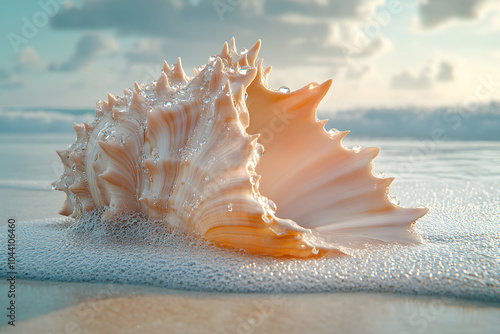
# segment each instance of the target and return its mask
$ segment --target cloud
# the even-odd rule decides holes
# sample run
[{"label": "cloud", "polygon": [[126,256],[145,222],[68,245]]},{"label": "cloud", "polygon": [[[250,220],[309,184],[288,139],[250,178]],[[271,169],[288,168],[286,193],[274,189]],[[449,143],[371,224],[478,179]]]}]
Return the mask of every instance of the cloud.
[{"label": "cloud", "polygon": [[[147,0],[140,2],[133,0],[105,0],[101,1],[85,0],[81,6],[62,9],[50,21],[56,29],[113,29],[119,35],[132,35],[152,39],[148,42],[139,41],[138,45],[124,55],[129,61],[145,62],[156,62],[160,55],[171,54],[171,49],[181,50],[184,62],[192,65],[207,61],[203,56],[201,60],[197,54],[200,49],[213,49],[214,44],[221,48],[223,41],[235,36],[239,44],[250,46],[259,38],[265,37],[264,46],[270,51],[266,55],[266,60],[286,66],[291,66],[309,61],[306,56],[311,55],[318,58],[329,59],[335,58],[345,60],[345,44],[352,44],[359,34],[356,27],[367,22],[371,19],[377,5],[384,4],[381,0],[326,1],[280,0],[267,1],[259,0],[232,1],[212,0],[187,1]],[[363,47],[359,47],[349,57],[371,57],[387,49],[388,41],[380,36],[372,36]],[[340,39],[332,43],[330,39],[330,26],[333,21],[342,22]],[[297,43],[288,42],[302,36],[308,37]]]},{"label": "cloud", "polygon": [[436,77],[438,81],[453,81],[454,79],[454,69],[453,65],[445,61],[441,62],[439,71]]},{"label": "cloud", "polygon": [[396,89],[427,89],[431,87],[433,80],[430,67],[426,65],[420,72],[410,71],[405,71],[399,75],[395,75],[392,79],[391,86]]},{"label": "cloud", "polygon": [[87,0],[79,7],[73,6],[62,9],[52,18],[51,23],[56,28],[114,28],[123,33],[131,33],[175,37],[185,37],[190,34],[192,38],[198,37],[200,39],[223,29],[229,23],[237,29],[240,27],[244,29],[252,28],[259,29],[255,23],[260,17],[264,22],[279,21],[280,17],[290,14],[295,14],[313,19],[324,18],[369,20],[377,5],[383,4],[383,0],[354,0],[348,1],[340,0],[326,1],[280,0],[267,1],[259,0],[231,1],[215,1],[211,0],[197,1],[145,0],[140,2],[133,0],[105,0],[99,1]]},{"label": "cloud", "polygon": [[60,64],[50,64],[49,69],[52,71],[74,71],[84,67],[91,63],[100,53],[107,52],[115,52],[118,48],[118,43],[113,37],[104,37],[98,33],[92,32],[93,33],[88,33],[82,36],[77,45],[74,53],[70,58]]},{"label": "cloud", "polygon": [[429,89],[438,81],[445,82],[454,80],[454,69],[453,65],[446,61],[442,61],[439,65],[439,70],[436,66],[436,62],[431,60],[419,72],[411,71],[405,71],[400,74],[393,76],[391,83],[392,88],[399,89],[407,89],[414,90]]},{"label": "cloud", "polygon": [[352,66],[348,68],[344,75],[346,79],[356,80],[360,80],[361,79],[367,75],[373,70],[371,66],[369,65],[366,65],[357,67]]},{"label": "cloud", "polygon": [[440,26],[448,22],[456,19],[467,20],[472,20],[477,19],[483,16],[492,1],[490,0],[455,0],[451,1],[447,0],[428,0],[426,1],[421,1],[419,6],[420,22],[421,26],[426,29],[432,29]]},{"label": "cloud", "polygon": [[492,16],[490,19],[490,29],[495,30],[493,31],[500,30],[500,10],[497,10]]},{"label": "cloud", "polygon": [[47,69],[47,65],[41,61],[34,47],[28,46],[20,53],[17,59],[16,64],[16,70],[21,72],[28,71],[44,71]]},{"label": "cloud", "polygon": [[27,46],[18,56],[14,65],[9,72],[3,69],[0,69],[0,90],[8,91],[21,89],[25,86],[25,82],[20,76],[20,74],[24,76],[24,72],[42,71],[46,71],[46,65],[42,62],[40,60],[36,51],[32,46]]},{"label": "cloud", "polygon": [[0,69],[0,90],[14,90],[22,88],[24,86],[24,82],[16,75],[8,72],[4,70]]},{"label": "cloud", "polygon": [[168,43],[161,39],[157,38],[141,38],[136,42],[130,50],[125,53],[125,58],[131,62],[136,63],[157,63],[161,61],[163,56]]},{"label": "cloud", "polygon": [[340,19],[347,18],[357,18],[363,20],[369,18],[373,12],[375,6],[383,4],[383,1],[349,0],[351,1],[319,1],[297,0],[293,1],[287,0],[274,0],[272,1],[264,1],[264,12],[269,15],[276,16],[284,15],[293,13],[308,17],[319,18],[324,17]]}]

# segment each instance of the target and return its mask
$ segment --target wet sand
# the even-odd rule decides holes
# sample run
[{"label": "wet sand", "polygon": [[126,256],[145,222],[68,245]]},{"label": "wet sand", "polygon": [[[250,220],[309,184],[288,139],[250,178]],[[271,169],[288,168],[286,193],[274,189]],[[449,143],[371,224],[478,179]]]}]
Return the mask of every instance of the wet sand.
[{"label": "wet sand", "polygon": [[6,326],[0,328],[1,333],[181,333],[344,333],[495,333],[500,326],[500,305],[448,298],[368,293],[286,294],[237,294],[194,292],[141,286],[99,283],[72,283],[27,281],[18,281],[18,291],[22,295],[17,312],[21,320],[16,321],[16,327]]}]

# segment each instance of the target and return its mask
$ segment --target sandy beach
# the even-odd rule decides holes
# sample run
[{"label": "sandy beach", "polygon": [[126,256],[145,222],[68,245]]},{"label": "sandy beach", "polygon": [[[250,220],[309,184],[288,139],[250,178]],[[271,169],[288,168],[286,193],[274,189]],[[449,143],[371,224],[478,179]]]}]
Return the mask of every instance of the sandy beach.
[{"label": "sandy beach", "polygon": [[234,294],[193,292],[140,286],[96,283],[72,283],[24,281],[19,282],[19,290],[29,293],[20,303],[19,314],[26,318],[17,322],[15,327],[7,326],[0,328],[0,332],[7,333],[162,333],[273,333],[279,332],[296,333],[448,333],[494,333],[500,326],[500,309],[497,305],[464,300],[434,297],[365,293],[299,294]]}]

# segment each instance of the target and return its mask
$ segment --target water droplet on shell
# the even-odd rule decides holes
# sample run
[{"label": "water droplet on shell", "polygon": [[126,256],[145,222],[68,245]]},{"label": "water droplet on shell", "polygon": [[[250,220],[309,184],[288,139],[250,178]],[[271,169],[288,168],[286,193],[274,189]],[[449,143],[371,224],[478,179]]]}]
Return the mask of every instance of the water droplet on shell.
[{"label": "water droplet on shell", "polygon": [[264,154],[265,150],[263,145],[259,144],[256,147],[255,151],[258,157],[262,157]]},{"label": "water droplet on shell", "polygon": [[251,184],[253,185],[257,184],[258,179],[259,179],[258,175],[252,175],[250,179]]},{"label": "water droplet on shell", "polygon": [[275,213],[277,209],[277,206],[276,205],[272,200],[268,199],[269,208],[272,213]]},{"label": "water droplet on shell", "polygon": [[331,128],[328,132],[329,135],[332,136],[333,136],[339,133],[339,132],[340,131],[335,128]]},{"label": "water droplet on shell", "polygon": [[393,196],[389,196],[389,199],[391,203],[397,206],[401,205],[400,204],[400,203],[399,199]]},{"label": "water droplet on shell", "polygon": [[246,75],[250,69],[251,69],[253,68],[249,66],[245,66],[243,67],[239,70],[240,75],[241,74]]}]

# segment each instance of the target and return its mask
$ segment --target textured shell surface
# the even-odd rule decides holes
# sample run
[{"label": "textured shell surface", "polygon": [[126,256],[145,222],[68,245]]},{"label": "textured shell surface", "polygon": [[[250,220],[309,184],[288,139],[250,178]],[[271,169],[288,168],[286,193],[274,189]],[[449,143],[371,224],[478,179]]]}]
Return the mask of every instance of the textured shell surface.
[{"label": "textured shell surface", "polygon": [[64,166],[64,173],[52,186],[68,195],[60,214],[78,218],[90,212],[102,212],[102,220],[111,223],[127,213],[136,213],[205,239],[217,245],[270,256],[312,257],[349,254],[349,247],[367,242],[418,242],[418,238],[409,234],[410,224],[427,213],[427,208],[403,208],[390,201],[389,186],[393,179],[375,177],[372,172],[372,160],[380,153],[378,148],[345,149],[341,142],[347,132],[325,131],[325,121],[316,120],[316,108],[331,86],[331,79],[321,84],[312,83],[296,91],[268,89],[267,78],[271,69],[262,67],[262,60],[257,59],[260,40],[251,48],[237,53],[234,40],[224,44],[221,54],[209,58],[208,63],[194,70],[194,77],[185,75],[180,59],[171,67],[165,62],[158,80],[146,85],[135,84],[134,89],[124,90],[124,96],[108,95],[108,101],[98,101],[96,108],[96,118],[92,123],[74,124],[77,139],[69,148],[58,152]]}]

